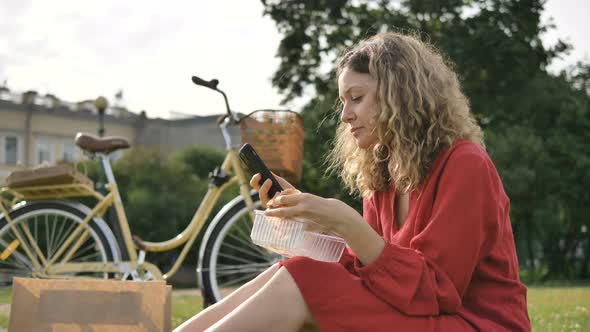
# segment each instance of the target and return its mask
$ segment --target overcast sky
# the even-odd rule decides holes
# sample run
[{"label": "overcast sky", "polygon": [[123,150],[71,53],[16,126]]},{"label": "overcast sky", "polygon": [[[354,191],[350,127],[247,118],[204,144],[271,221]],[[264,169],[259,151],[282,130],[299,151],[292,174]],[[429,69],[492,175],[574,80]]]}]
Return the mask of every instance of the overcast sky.
[{"label": "overcast sky", "polygon": [[[262,18],[262,6],[259,0],[147,1],[9,0],[0,0],[0,83],[5,80],[13,91],[36,90],[42,94],[51,93],[66,101],[78,101],[103,95],[112,100],[115,93],[122,88],[125,106],[134,111],[146,110],[150,117],[170,118],[170,111],[197,115],[218,114],[225,111],[221,96],[209,90],[195,86],[190,81],[191,75],[196,74],[206,79],[217,78],[221,81],[219,87],[226,91],[233,109],[244,113],[261,108],[284,108],[279,105],[280,97],[270,84],[270,77],[279,64],[274,56],[280,37],[273,22],[267,17]],[[575,49],[568,57],[553,64],[551,70],[557,70],[578,60],[590,61],[590,39],[586,37],[590,29],[590,0],[548,0],[543,21],[553,17],[557,29],[543,38],[548,43],[552,43],[559,37],[572,43]]]}]

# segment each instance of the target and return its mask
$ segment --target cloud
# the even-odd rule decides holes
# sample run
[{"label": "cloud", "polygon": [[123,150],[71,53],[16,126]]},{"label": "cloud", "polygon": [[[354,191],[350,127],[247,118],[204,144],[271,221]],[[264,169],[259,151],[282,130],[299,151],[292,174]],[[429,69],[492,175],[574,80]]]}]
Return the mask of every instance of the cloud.
[{"label": "cloud", "polygon": [[198,114],[220,113],[224,111],[223,101],[216,93],[194,86],[190,81],[190,76],[197,74],[207,78],[218,78],[229,97],[233,107],[241,111],[277,107],[280,100],[268,81],[279,62],[273,58],[279,39],[273,23],[267,18],[262,18],[262,7],[260,3],[237,0],[225,0],[201,2],[171,1],[165,3],[153,1],[70,1],[66,0],[36,1],[1,0],[0,8],[0,80],[8,78],[10,87],[14,90],[36,89],[43,93],[53,93],[65,100],[91,99],[99,95],[111,96],[122,87],[129,107],[136,112],[146,108],[148,115],[166,117],[169,110]]},{"label": "cloud", "polygon": [[0,4],[0,27],[7,25],[9,25],[10,21],[16,19],[28,10],[31,6],[33,0],[3,0]]},{"label": "cloud", "polygon": [[[199,75],[206,79],[217,78],[230,99],[231,107],[244,113],[259,108],[279,108],[280,98],[270,83],[270,78],[278,66],[278,60],[274,56],[280,40],[275,24],[267,17],[262,17],[262,4],[258,1],[231,0],[199,1],[102,0],[98,1],[58,0],[45,1],[19,0],[0,0],[0,82],[7,78],[11,89],[20,91],[35,89],[43,93],[50,92],[65,100],[73,101],[94,98],[100,94],[111,98],[117,90],[123,89],[127,106],[134,111],[147,110],[149,116],[167,117],[170,110],[195,114],[224,113],[223,101],[219,95],[209,90],[195,86],[189,81],[192,75]],[[546,16],[555,16],[557,26],[556,35],[570,39],[574,44],[574,53],[567,59],[578,60],[588,54],[589,44],[583,35],[589,25],[584,15],[589,7],[588,0],[574,0],[568,1],[548,0]]]}]

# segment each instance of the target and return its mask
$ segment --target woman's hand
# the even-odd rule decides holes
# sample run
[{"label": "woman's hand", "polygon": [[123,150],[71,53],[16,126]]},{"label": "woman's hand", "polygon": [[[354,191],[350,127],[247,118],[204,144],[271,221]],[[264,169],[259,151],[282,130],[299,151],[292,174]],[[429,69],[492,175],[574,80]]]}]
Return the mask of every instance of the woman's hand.
[{"label": "woman's hand", "polygon": [[[261,186],[260,181],[262,177],[260,173],[256,173],[250,180],[250,184],[254,189],[258,190],[261,203],[262,207],[266,209],[268,201],[273,197],[268,197],[268,191],[272,185],[272,181],[268,178]],[[279,183],[284,190],[291,189],[295,189],[293,185],[292,185],[287,181],[281,177],[273,173],[272,173]]]},{"label": "woman's hand", "polygon": [[288,191],[284,193],[283,192],[276,196],[267,203],[268,208],[265,212],[265,215],[283,218],[298,217],[302,217],[314,222],[327,231],[341,236],[348,235],[349,231],[357,223],[365,223],[361,215],[352,208],[340,200],[323,198],[312,194]]}]

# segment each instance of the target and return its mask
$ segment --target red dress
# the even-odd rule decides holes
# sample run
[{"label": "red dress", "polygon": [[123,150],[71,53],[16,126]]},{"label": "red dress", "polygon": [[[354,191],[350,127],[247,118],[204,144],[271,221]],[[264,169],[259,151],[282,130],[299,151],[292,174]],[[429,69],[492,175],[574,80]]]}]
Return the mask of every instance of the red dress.
[{"label": "red dress", "polygon": [[306,302],[322,331],[531,331],[526,302],[526,288],[519,280],[517,259],[509,215],[509,203],[494,165],[484,150],[476,144],[461,140],[439,153],[424,184],[410,195],[408,216],[401,229],[397,229],[394,210],[395,190],[374,193],[372,197],[363,201],[363,217],[385,240],[385,248],[377,259],[364,267],[348,248],[339,263],[325,263],[302,257],[295,257],[281,262],[295,280]]}]

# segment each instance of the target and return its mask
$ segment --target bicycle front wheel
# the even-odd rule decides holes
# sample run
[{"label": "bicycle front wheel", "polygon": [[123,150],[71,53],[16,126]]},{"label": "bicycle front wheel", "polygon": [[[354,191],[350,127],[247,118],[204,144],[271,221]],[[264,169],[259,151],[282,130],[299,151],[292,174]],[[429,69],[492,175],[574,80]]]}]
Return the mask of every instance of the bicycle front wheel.
[{"label": "bicycle front wheel", "polygon": [[[42,269],[44,262],[49,262],[63,245],[66,240],[83,221],[87,213],[79,206],[63,202],[51,201],[40,201],[28,203],[22,207],[10,212],[10,217],[25,243],[20,243],[7,221],[6,217],[0,219],[0,287],[11,285],[13,277],[30,277],[38,271],[33,262],[37,262]],[[85,239],[70,255],[68,261],[74,263],[119,261],[118,245],[111,231],[102,220],[95,218],[85,225],[82,232],[77,236],[75,240],[86,234]],[[108,278],[108,273],[90,272],[64,275],[63,277],[71,277],[78,276],[98,278]],[[57,259],[56,263],[60,263],[69,249]],[[32,257],[28,255],[24,249],[25,246],[30,248]],[[27,231],[35,241],[28,240]],[[39,251],[33,249],[35,243]],[[67,248],[72,248],[74,242]]]},{"label": "bicycle front wheel", "polygon": [[[253,279],[262,272],[281,259],[280,255],[269,251],[252,243],[250,237],[253,221],[244,200],[240,200],[228,203],[232,207],[224,212],[219,212],[223,214],[213,222],[209,227],[202,246],[198,272],[201,290],[205,306],[213,304],[244,284]],[[252,195],[256,207],[260,206],[257,195]]]}]

